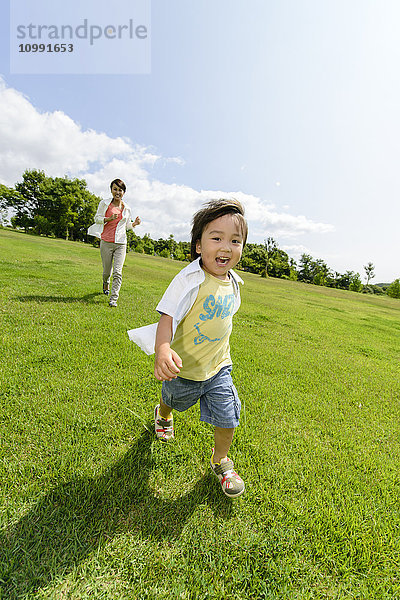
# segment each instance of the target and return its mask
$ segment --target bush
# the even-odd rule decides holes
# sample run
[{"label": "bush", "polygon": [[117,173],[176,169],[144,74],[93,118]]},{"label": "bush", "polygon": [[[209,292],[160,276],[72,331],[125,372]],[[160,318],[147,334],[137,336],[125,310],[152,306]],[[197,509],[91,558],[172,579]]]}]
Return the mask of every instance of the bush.
[{"label": "bush", "polygon": [[400,298],[400,280],[399,278],[392,282],[391,285],[388,287],[387,292],[388,296],[392,297],[393,298]]},{"label": "bush", "polygon": [[371,285],[364,285],[362,291],[362,293],[365,293],[383,295],[385,292],[379,286],[369,284]]}]

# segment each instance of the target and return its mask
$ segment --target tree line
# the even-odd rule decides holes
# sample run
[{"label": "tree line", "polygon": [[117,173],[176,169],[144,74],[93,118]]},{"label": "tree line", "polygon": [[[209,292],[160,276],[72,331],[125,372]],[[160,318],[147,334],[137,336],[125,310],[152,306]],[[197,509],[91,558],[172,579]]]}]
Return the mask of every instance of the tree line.
[{"label": "tree line", "polygon": [[85,181],[81,179],[70,179],[66,177],[47,177],[43,171],[35,170],[25,170],[21,181],[13,189],[0,184],[0,209],[3,211],[12,207],[14,214],[10,221],[14,228],[21,228],[28,232],[36,234],[79,241],[88,241],[87,229],[93,223],[94,217],[100,198],[89,192]]},{"label": "tree line", "polygon": [[[11,226],[15,228],[21,228],[28,233],[91,243],[96,246],[99,241],[87,235],[87,229],[92,224],[100,198],[89,191],[85,180],[65,177],[48,177],[42,170],[25,170],[21,181],[12,188],[0,184],[0,220],[5,223],[7,211],[12,208]],[[363,284],[359,273],[349,270],[344,273],[334,271],[321,259],[316,259],[303,252],[298,263],[285,252],[272,237],[268,237],[263,244],[247,243],[243,251],[241,260],[237,267],[242,270],[258,274],[263,277],[274,277],[357,292],[382,294],[387,293],[390,297],[400,298],[400,280],[397,279],[389,285],[371,285],[370,280],[374,278],[374,266],[371,261],[364,267],[366,283]],[[148,233],[141,237],[132,232],[128,232],[128,248],[132,251],[187,261],[190,259],[190,243],[175,240],[172,234],[166,239],[153,240]]]}]

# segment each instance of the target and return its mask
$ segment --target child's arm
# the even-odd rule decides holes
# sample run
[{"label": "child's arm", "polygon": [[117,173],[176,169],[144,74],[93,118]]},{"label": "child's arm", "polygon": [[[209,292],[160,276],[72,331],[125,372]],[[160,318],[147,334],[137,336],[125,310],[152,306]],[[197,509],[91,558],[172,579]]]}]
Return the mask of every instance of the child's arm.
[{"label": "child's arm", "polygon": [[159,321],[157,329],[155,345],[155,359],[154,376],[160,381],[170,381],[175,378],[180,371],[180,367],[182,367],[182,361],[178,354],[169,346],[172,338],[172,317],[166,314],[162,314]]}]

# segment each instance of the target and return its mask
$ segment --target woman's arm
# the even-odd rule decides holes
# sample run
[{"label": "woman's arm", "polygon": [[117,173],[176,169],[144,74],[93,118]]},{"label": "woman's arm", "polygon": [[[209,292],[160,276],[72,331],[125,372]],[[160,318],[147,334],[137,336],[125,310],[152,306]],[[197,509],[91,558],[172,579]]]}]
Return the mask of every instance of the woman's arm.
[{"label": "woman's arm", "polygon": [[109,220],[105,218],[105,214],[107,210],[108,206],[107,202],[103,200],[101,200],[98,206],[97,211],[95,217],[95,223],[98,224],[103,224]]},{"label": "woman's arm", "polygon": [[176,378],[182,366],[182,362],[179,356],[170,346],[172,335],[172,317],[166,314],[162,314],[159,321],[157,329],[155,345],[155,359],[154,376],[160,381],[170,381],[175,378]]},{"label": "woman's arm", "polygon": [[130,216],[128,217],[126,224],[126,229],[128,230],[132,230],[141,223],[141,220],[138,215],[135,220],[136,221],[131,221]]}]

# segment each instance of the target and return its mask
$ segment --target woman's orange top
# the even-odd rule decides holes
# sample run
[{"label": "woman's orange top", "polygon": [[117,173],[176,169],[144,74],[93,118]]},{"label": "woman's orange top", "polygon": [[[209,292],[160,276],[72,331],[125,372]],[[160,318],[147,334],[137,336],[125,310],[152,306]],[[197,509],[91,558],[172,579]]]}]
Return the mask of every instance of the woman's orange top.
[{"label": "woman's orange top", "polygon": [[107,218],[114,214],[118,214],[117,218],[109,222],[105,223],[103,231],[101,235],[101,240],[109,242],[115,242],[115,234],[117,226],[119,222],[122,218],[122,209],[118,208],[111,202],[105,214]]}]

